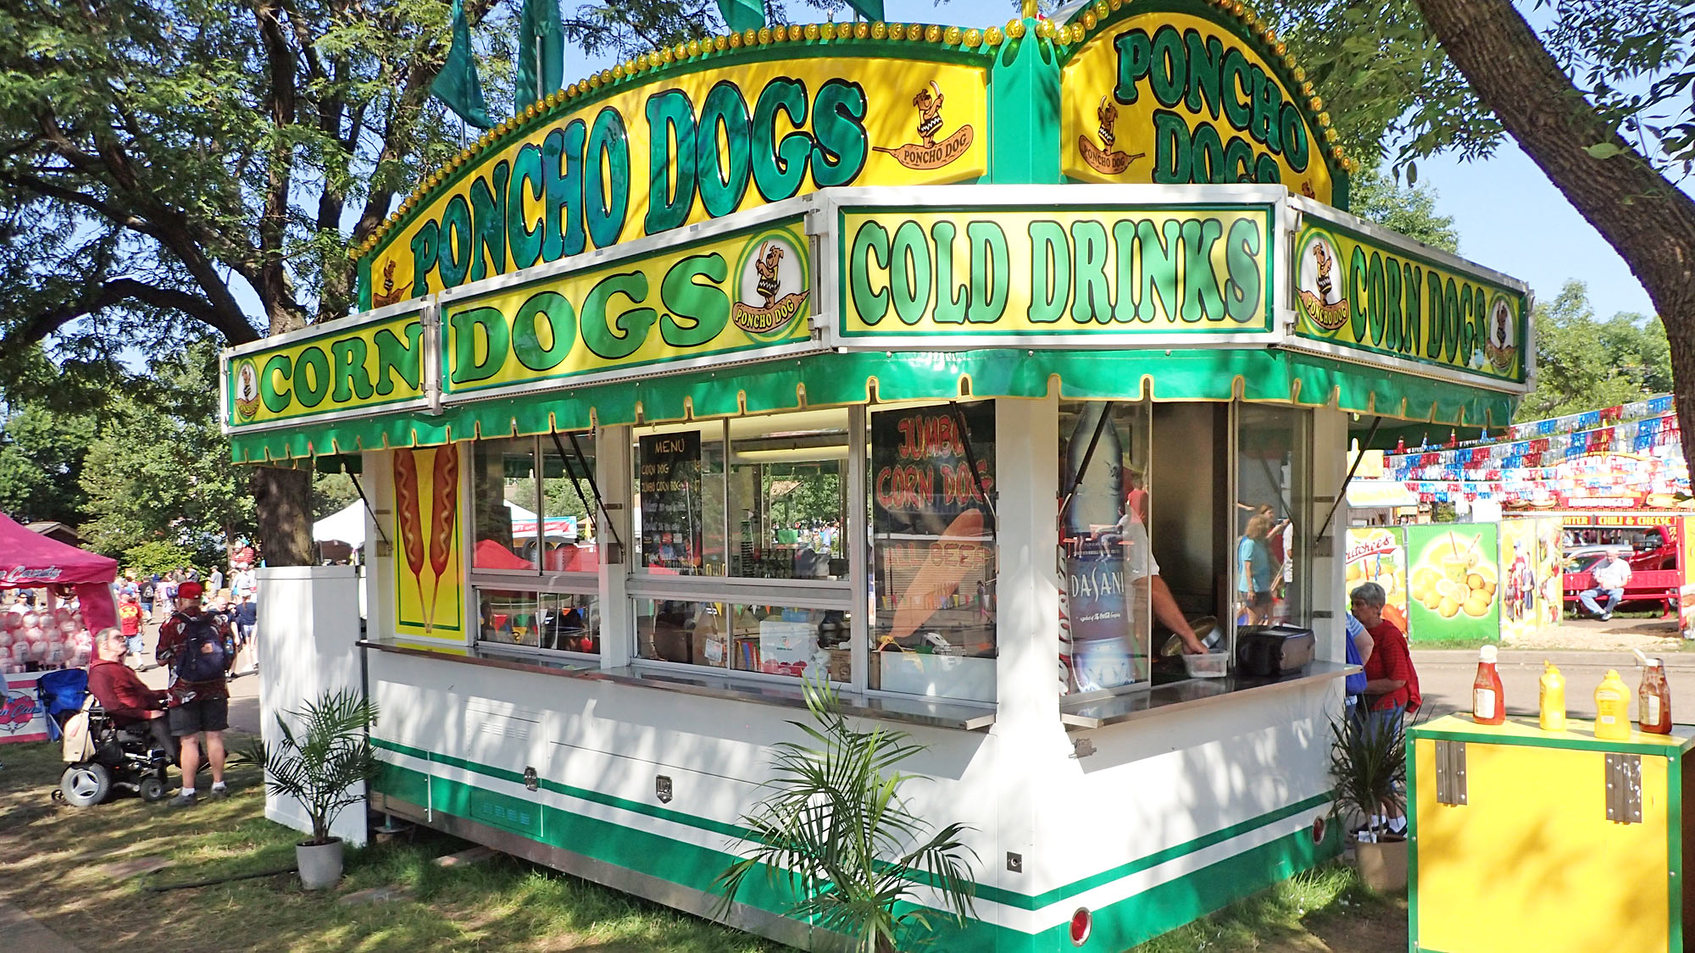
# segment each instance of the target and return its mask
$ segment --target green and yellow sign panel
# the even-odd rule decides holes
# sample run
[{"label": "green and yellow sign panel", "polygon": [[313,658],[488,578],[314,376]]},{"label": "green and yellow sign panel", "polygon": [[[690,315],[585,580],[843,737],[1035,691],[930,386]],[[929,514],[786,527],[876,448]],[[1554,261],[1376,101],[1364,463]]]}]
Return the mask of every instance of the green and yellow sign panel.
[{"label": "green and yellow sign panel", "polygon": [[417,311],[367,323],[337,322],[338,329],[301,338],[276,347],[239,352],[226,359],[226,424],[233,428],[259,427],[295,418],[365,410],[424,398],[422,321]]},{"label": "green and yellow sign panel", "polygon": [[1498,642],[1501,588],[1497,558],[1497,527],[1493,524],[1464,524],[1455,529],[1443,524],[1406,526],[1409,639],[1414,642],[1453,639],[1475,639]]},{"label": "green and yellow sign panel", "polygon": [[460,447],[451,445],[433,448],[400,448],[389,454],[395,506],[391,537],[394,544],[395,598],[395,633],[405,645],[464,653],[464,605],[461,538]]},{"label": "green and yellow sign panel", "polygon": [[812,311],[812,267],[800,217],[793,217],[658,253],[443,299],[443,390],[445,397],[573,380],[603,380],[638,368],[760,350],[809,340]]},{"label": "green and yellow sign panel", "polygon": [[1295,271],[1296,336],[1344,348],[1391,356],[1511,385],[1525,383],[1527,338],[1526,293],[1458,264],[1435,264],[1433,251],[1409,243],[1404,247],[1308,215],[1297,236]]},{"label": "green and yellow sign panel", "polygon": [[1047,341],[1124,336],[1240,334],[1272,330],[1274,265],[1272,206],[1097,208],[845,209],[840,215],[840,335],[844,338],[1038,337]]},{"label": "green and yellow sign panel", "polygon": [[833,186],[868,184],[908,185],[975,181],[987,171],[988,56],[953,51],[949,58],[923,59],[884,55],[823,57],[823,47],[803,47],[793,59],[774,59],[764,50],[709,55],[614,84],[602,93],[562,101],[483,151],[469,167],[424,194],[418,206],[385,234],[368,258],[369,307],[379,307]]},{"label": "green and yellow sign panel", "polygon": [[1085,40],[1070,49],[1061,69],[1061,170],[1070,178],[1085,182],[1183,184],[1280,183],[1294,192],[1343,208],[1346,203],[1346,174],[1339,151],[1332,151],[1327,116],[1283,48],[1256,23],[1218,7],[1186,0],[1154,0],[1111,7],[1104,3],[1085,8],[1071,20],[1072,29],[1085,28]]}]

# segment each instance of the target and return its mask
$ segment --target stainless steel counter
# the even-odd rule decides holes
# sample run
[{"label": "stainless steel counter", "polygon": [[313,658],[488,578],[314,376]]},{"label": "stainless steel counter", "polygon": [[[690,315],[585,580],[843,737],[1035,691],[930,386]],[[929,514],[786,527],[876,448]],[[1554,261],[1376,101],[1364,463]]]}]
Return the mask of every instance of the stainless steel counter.
[{"label": "stainless steel counter", "polygon": [[1275,679],[1245,677],[1233,675],[1215,679],[1190,679],[1102,698],[1062,702],[1060,718],[1070,728],[1091,729],[1124,722],[1166,711],[1175,707],[1218,703],[1230,700],[1245,700],[1250,694],[1277,691],[1293,686],[1343,677],[1359,670],[1359,666],[1314,660],[1300,671]]},{"label": "stainless steel counter", "polygon": [[[798,681],[791,685],[738,679],[707,673],[650,670],[631,667],[607,670],[588,660],[534,658],[525,660],[457,655],[406,648],[378,641],[362,640],[357,644],[363,648],[445,662],[605,682],[727,700],[805,710],[805,701]],[[995,722],[995,713],[992,708],[935,701],[917,697],[859,696],[843,692],[839,697],[846,714],[882,720],[969,731],[985,730]]]}]

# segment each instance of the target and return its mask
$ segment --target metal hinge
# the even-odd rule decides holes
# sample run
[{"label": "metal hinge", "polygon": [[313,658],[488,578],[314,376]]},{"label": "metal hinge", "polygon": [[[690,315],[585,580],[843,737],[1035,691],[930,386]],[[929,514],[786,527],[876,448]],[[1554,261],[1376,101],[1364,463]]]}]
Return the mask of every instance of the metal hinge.
[{"label": "metal hinge", "polygon": [[1467,805],[1466,754],[1466,743],[1460,741],[1436,740],[1436,763],[1437,803],[1449,805]]},{"label": "metal hinge", "polygon": [[1608,821],[1628,824],[1642,822],[1641,773],[1641,756],[1609,753],[1605,756],[1606,812]]}]

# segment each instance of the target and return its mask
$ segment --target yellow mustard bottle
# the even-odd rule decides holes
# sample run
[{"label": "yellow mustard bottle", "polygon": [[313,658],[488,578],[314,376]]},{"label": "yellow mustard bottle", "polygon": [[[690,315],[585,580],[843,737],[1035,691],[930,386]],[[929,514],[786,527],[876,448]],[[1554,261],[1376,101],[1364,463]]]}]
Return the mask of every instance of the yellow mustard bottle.
[{"label": "yellow mustard bottle", "polygon": [[1565,681],[1558,669],[1551,661],[1545,660],[1545,669],[1539,683],[1539,724],[1542,731],[1563,732],[1567,727],[1567,715],[1565,691]]},{"label": "yellow mustard bottle", "polygon": [[1602,682],[1595,691],[1597,714],[1595,725],[1595,738],[1605,740],[1627,740],[1632,732],[1629,716],[1629,690],[1616,670],[1608,670]]}]

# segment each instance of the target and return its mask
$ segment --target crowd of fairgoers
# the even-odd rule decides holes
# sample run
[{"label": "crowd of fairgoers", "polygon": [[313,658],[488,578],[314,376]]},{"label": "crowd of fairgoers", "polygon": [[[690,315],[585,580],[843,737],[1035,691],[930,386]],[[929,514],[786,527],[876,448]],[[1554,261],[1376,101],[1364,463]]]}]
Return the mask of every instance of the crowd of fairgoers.
[{"label": "crowd of fairgoers", "polygon": [[[127,664],[141,671],[152,667],[152,658],[144,653],[145,640],[175,612],[178,587],[185,582],[196,582],[204,588],[206,609],[226,621],[238,652],[252,644],[257,634],[258,581],[250,566],[240,562],[227,574],[217,567],[204,574],[190,566],[164,573],[140,574],[131,570],[115,583],[118,626],[128,645]],[[75,592],[70,586],[0,591],[0,671],[11,673],[87,666],[93,657],[93,635],[85,624]]]}]

